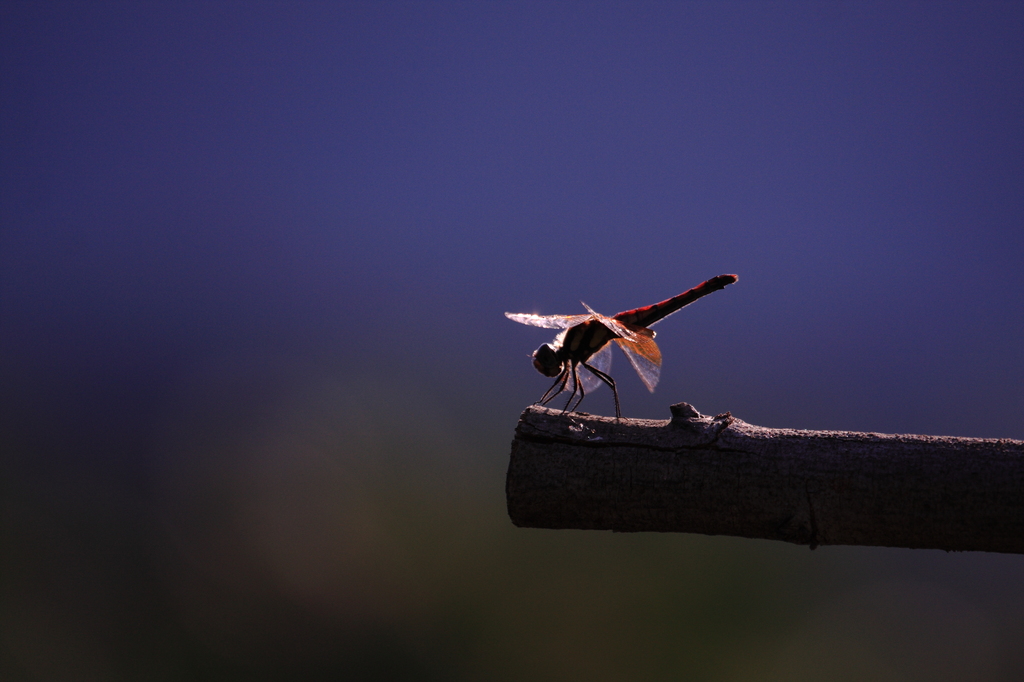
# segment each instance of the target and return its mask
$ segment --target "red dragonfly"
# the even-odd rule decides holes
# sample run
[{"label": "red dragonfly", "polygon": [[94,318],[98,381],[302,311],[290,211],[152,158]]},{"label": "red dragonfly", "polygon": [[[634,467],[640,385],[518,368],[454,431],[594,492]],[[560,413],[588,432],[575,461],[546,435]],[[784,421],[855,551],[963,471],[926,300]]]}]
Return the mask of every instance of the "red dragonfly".
[{"label": "red dragonfly", "polygon": [[[602,382],[612,388],[617,419],[621,416],[615,380],[608,374],[611,364],[611,342],[618,344],[648,389],[653,392],[659,380],[662,359],[660,350],[654,341],[655,333],[649,327],[698,299],[737,281],[737,275],[725,274],[710,279],[676,296],[652,305],[622,312],[610,317],[599,314],[584,303],[587,313],[575,315],[540,315],[505,312],[507,318],[523,324],[546,328],[562,329],[553,342],[544,344],[532,354],[534,367],[545,376],[557,378],[539,402],[542,406],[564,391],[572,389],[563,412],[575,411],[588,391],[594,391]],[[570,405],[578,393],[579,398],[571,411]]]}]

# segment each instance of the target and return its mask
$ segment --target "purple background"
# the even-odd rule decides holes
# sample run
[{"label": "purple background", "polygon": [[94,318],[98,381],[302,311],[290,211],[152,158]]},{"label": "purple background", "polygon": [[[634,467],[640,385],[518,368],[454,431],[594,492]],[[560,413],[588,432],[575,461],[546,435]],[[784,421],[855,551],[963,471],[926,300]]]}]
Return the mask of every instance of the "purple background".
[{"label": "purple background", "polygon": [[[863,548],[805,548],[725,538],[515,530],[504,515],[503,476],[517,415],[548,386],[526,356],[554,334],[508,322],[501,312],[577,313],[580,299],[606,314],[655,302],[724,272],[741,280],[658,326],[665,363],[659,390],[650,396],[620,354],[614,367],[626,416],[664,418],[675,401],[768,426],[1024,438],[1024,5],[1017,3],[225,3],[3,3],[0,39],[0,497],[0,670],[11,679],[277,679],[299,674],[345,679],[836,679],[1010,679],[1024,673],[1024,557]],[[608,415],[611,395],[602,389],[581,408]]]}]

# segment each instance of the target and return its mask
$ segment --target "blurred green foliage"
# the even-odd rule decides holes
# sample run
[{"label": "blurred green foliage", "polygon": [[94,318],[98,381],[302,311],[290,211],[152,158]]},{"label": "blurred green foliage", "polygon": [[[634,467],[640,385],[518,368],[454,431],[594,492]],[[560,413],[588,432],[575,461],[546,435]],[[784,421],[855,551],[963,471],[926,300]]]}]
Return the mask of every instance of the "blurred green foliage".
[{"label": "blurred green foliage", "polygon": [[504,514],[503,471],[516,414],[510,412],[506,429],[470,428],[442,409],[443,398],[410,387],[398,406],[380,383],[296,368],[260,369],[244,365],[198,374],[161,404],[141,475],[107,459],[73,463],[63,472],[38,464],[49,456],[45,439],[15,438],[5,450],[6,517],[4,562],[3,661],[14,680],[105,679],[584,680],[999,679],[1020,667],[1020,581],[1011,589],[999,580],[1019,577],[1021,558],[857,548],[808,548],[734,538],[516,529]]}]

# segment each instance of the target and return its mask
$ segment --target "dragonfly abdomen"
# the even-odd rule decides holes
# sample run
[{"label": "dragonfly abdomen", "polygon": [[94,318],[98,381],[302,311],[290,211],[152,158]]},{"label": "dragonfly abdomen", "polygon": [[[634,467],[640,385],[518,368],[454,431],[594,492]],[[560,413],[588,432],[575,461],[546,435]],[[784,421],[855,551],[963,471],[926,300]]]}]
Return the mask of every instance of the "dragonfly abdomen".
[{"label": "dragonfly abdomen", "polygon": [[722,289],[726,286],[737,281],[737,275],[719,275],[696,286],[676,296],[651,305],[619,313],[614,316],[615,319],[627,325],[642,327],[647,327],[676,312],[687,305],[706,295]]}]

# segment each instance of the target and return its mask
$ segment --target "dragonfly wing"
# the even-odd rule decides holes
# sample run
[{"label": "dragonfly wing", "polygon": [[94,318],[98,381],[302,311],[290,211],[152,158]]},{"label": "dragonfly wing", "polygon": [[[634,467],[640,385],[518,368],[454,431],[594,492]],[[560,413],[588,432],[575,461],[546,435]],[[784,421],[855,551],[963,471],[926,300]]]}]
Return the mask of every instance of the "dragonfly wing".
[{"label": "dragonfly wing", "polygon": [[662,360],[660,350],[652,338],[645,335],[638,335],[638,342],[634,342],[624,339],[615,339],[615,341],[623,351],[649,391],[653,392],[660,379],[660,372]]},{"label": "dragonfly wing", "polygon": [[635,341],[637,337],[637,333],[635,329],[631,329],[617,320],[600,314],[595,311],[581,301],[586,309],[590,312],[589,318],[597,320],[607,328],[619,337],[625,338],[631,341]]},{"label": "dragonfly wing", "polygon": [[[612,358],[611,343],[606,343],[603,347],[587,360],[587,364],[606,374],[610,373]],[[579,368],[580,382],[586,393],[588,394],[600,387],[604,382],[597,376],[584,366]]]},{"label": "dragonfly wing", "polygon": [[566,329],[585,322],[591,318],[591,314],[577,315],[544,315],[513,313],[506,312],[505,316],[511,320],[527,325],[545,328]]}]

